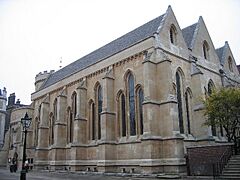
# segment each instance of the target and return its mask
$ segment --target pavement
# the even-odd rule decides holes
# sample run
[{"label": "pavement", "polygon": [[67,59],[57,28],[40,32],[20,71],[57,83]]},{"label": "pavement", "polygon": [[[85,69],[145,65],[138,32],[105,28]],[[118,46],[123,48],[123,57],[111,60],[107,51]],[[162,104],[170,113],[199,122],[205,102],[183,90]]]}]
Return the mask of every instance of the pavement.
[{"label": "pavement", "polygon": [[[137,174],[125,174],[121,173],[117,174],[110,173],[106,174],[98,173],[75,172],[60,171],[56,172],[43,171],[31,170],[33,171],[29,171],[26,175],[26,180],[78,180],[145,180],[143,179],[150,180],[161,180],[165,179],[179,180],[180,178],[181,177],[167,176],[161,175],[145,176]],[[2,167],[0,167],[0,180],[20,180],[20,170],[15,173],[11,173],[9,169]],[[186,178],[181,178],[183,179],[190,180],[199,179],[203,180],[207,180],[214,179],[211,177],[184,177]]]}]

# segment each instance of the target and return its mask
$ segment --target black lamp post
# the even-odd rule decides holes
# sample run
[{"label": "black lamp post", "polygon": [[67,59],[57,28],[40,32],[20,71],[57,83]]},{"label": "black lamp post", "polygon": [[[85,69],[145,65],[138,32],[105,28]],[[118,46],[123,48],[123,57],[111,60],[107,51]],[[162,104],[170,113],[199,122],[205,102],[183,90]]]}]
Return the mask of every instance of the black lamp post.
[{"label": "black lamp post", "polygon": [[25,118],[21,118],[21,123],[23,127],[24,137],[23,152],[22,164],[22,168],[20,178],[20,180],[26,180],[26,168],[24,164],[26,160],[26,142],[27,134],[27,130],[30,126],[32,118],[29,118],[28,113],[27,115],[27,111],[24,117]]}]

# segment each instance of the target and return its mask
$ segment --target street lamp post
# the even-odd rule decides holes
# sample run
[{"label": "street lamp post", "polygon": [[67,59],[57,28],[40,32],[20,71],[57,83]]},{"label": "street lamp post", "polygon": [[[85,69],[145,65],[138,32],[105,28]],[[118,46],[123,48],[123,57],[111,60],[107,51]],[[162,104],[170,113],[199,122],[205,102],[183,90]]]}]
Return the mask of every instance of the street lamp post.
[{"label": "street lamp post", "polygon": [[24,137],[23,151],[22,166],[21,174],[20,176],[20,180],[26,180],[26,168],[24,164],[26,160],[26,144],[27,134],[27,130],[30,126],[32,118],[29,118],[28,113],[27,115],[27,111],[24,117],[25,118],[21,118],[21,123],[23,127]]}]

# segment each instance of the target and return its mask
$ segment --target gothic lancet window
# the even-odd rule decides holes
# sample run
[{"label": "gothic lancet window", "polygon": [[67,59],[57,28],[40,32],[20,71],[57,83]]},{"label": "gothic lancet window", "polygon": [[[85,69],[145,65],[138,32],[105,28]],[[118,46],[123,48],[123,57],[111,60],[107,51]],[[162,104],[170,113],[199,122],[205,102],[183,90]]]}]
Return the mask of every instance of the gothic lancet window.
[{"label": "gothic lancet window", "polygon": [[120,99],[121,109],[120,107],[121,119],[121,134],[123,137],[126,136],[126,111],[125,102],[125,98],[124,94],[121,94]]},{"label": "gothic lancet window", "polygon": [[203,43],[202,49],[203,47],[203,53],[204,59],[209,60],[209,46],[207,42],[205,40]]},{"label": "gothic lancet window", "polygon": [[72,95],[72,99],[71,97],[72,103],[72,108],[73,118],[75,118],[77,113],[77,95],[75,91]]},{"label": "gothic lancet window", "polygon": [[131,136],[136,135],[136,130],[135,113],[135,101],[134,97],[135,99],[134,90],[134,78],[132,74],[130,73],[129,72],[128,79],[128,99],[129,111],[130,127],[130,134]]},{"label": "gothic lancet window", "polygon": [[176,75],[176,85],[177,97],[178,109],[178,113],[179,125],[180,133],[184,133],[183,115],[182,104],[182,93],[181,91],[182,87],[181,78],[179,72],[177,72]]},{"label": "gothic lancet window", "polygon": [[[211,93],[212,95],[214,89],[214,85],[212,81],[211,80],[208,84],[208,95],[211,96]],[[215,136],[216,136],[217,132],[216,134],[216,126],[214,125],[211,126],[212,135]]]},{"label": "gothic lancet window", "polygon": [[101,117],[102,109],[103,99],[102,92],[102,88],[99,84],[97,91],[97,95],[98,109],[98,139],[101,139]]},{"label": "gothic lancet window", "polygon": [[53,106],[53,114],[50,118],[50,144],[54,144],[54,126],[55,122],[57,119],[57,97],[54,101]]},{"label": "gothic lancet window", "polygon": [[176,29],[174,25],[172,25],[169,32],[170,38],[170,40],[171,44],[176,45]]},{"label": "gothic lancet window", "polygon": [[142,88],[141,87],[138,91],[138,106],[139,120],[139,126],[140,134],[143,134],[143,108],[142,104],[144,99],[144,96]]},{"label": "gothic lancet window", "polygon": [[189,101],[190,97],[189,99],[189,94],[187,91],[185,94],[186,111],[187,121],[188,134],[191,134],[191,129],[190,116],[190,112]]},{"label": "gothic lancet window", "polygon": [[233,67],[232,58],[230,56],[228,59],[228,67],[231,73],[232,71],[233,73]]},{"label": "gothic lancet window", "polygon": [[90,107],[91,105],[91,125],[92,129],[91,127],[91,132],[92,140],[95,140],[95,130],[96,132],[95,123],[95,104],[93,103],[91,103]]}]

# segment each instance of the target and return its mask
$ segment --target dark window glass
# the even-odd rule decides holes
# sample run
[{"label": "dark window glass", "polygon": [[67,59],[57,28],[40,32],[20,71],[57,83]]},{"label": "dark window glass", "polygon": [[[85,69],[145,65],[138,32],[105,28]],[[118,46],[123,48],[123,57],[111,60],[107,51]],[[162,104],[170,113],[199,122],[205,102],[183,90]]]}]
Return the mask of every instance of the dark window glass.
[{"label": "dark window glass", "polygon": [[188,134],[191,134],[191,131],[190,124],[191,126],[190,122],[189,107],[189,96],[187,92],[185,94],[186,107],[187,121],[188,130]]},{"label": "dark window glass", "polygon": [[91,104],[92,116],[91,114],[92,118],[92,140],[96,139],[95,138],[95,104],[93,103]]},{"label": "dark window glass", "polygon": [[123,93],[121,96],[121,113],[122,127],[122,136],[126,136],[126,117],[125,102],[125,97]]},{"label": "dark window glass", "polygon": [[143,134],[143,109],[142,104],[144,99],[143,90],[141,89],[140,88],[138,92],[138,96],[139,100],[138,98],[139,104],[139,117],[140,119],[139,118],[140,128],[140,134]]},{"label": "dark window glass", "polygon": [[73,118],[77,117],[76,116],[77,110],[77,96],[75,92],[72,96],[72,104]]},{"label": "dark window glass", "polygon": [[134,79],[132,74],[131,73],[128,77],[128,85],[129,101],[129,106],[130,122],[130,135],[136,135],[136,131],[135,116],[135,106],[134,91]]},{"label": "dark window glass", "polygon": [[102,105],[103,101],[102,96],[102,90],[101,86],[99,86],[98,91],[98,139],[101,139],[101,119]]},{"label": "dark window glass", "polygon": [[170,30],[170,40],[173,45],[174,43],[174,31],[172,27]]},{"label": "dark window glass", "polygon": [[178,110],[179,125],[180,133],[184,133],[183,119],[182,110],[182,103],[181,88],[181,81],[179,73],[177,71],[176,76],[176,80],[177,94]]},{"label": "dark window glass", "polygon": [[71,143],[73,139],[73,113],[70,112],[69,125],[69,137],[70,135],[69,139]]}]

